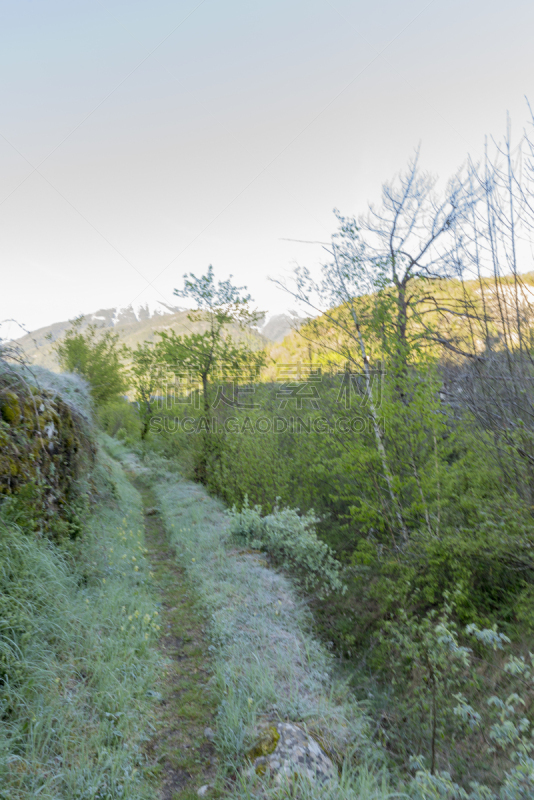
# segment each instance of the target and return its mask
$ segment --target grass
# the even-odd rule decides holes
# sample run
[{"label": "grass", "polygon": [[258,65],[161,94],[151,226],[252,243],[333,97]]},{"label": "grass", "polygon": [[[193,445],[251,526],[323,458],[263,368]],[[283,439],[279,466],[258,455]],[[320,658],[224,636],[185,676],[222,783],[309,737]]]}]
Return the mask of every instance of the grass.
[{"label": "grass", "polygon": [[380,749],[371,745],[369,724],[363,709],[351,696],[345,683],[336,679],[333,659],[311,634],[311,619],[305,604],[299,599],[289,580],[269,567],[263,554],[237,549],[229,542],[228,518],[221,503],[209,496],[201,486],[182,480],[171,463],[152,457],[148,461],[157,504],[179,564],[187,577],[187,584],[194,587],[200,606],[208,618],[212,675],[210,683],[215,711],[215,744],[218,756],[218,787],[225,786],[227,795],[234,798],[287,797],[288,787],[267,786],[264,779],[246,775],[246,754],[254,742],[258,723],[264,719],[295,720],[314,735],[340,766],[340,782],[328,789],[314,786],[304,781],[293,783],[292,796],[306,799],[334,797],[342,800],[400,798],[388,779]]},{"label": "grass", "polygon": [[[235,548],[230,541],[225,509],[199,486],[182,480],[172,465],[153,457],[146,468],[122,445],[103,436],[107,455],[101,447],[92,480],[94,504],[79,542],[62,549],[4,520],[0,540],[1,665],[0,798],[19,800],[33,796],[50,800],[146,800],[193,800],[200,785],[210,784],[209,797],[252,798],[298,797],[304,800],[383,800],[399,797],[385,771],[381,751],[370,744],[369,724],[362,707],[353,700],[346,685],[335,678],[334,660],[312,635],[310,614],[288,579],[270,568],[264,554]],[[339,782],[323,788],[294,777],[289,785],[275,786],[259,776],[248,775],[246,754],[253,743],[260,720],[295,720],[315,736],[340,766]],[[116,459],[137,476],[132,486]],[[214,729],[214,742],[204,734],[206,726]]]},{"label": "grass", "polygon": [[45,800],[83,800],[93,798],[141,800],[154,797],[154,778],[145,745],[150,733],[150,717],[154,702],[151,692],[156,678],[160,657],[152,645],[158,635],[159,614],[145,556],[141,500],[118,465],[101,452],[92,482],[98,490],[97,502],[86,523],[82,539],[67,552],[6,521],[0,522],[0,601],[2,605],[0,706],[2,721],[0,732],[0,797],[11,800],[39,797]]},{"label": "grass", "polygon": [[203,732],[214,725],[214,709],[213,694],[207,684],[211,675],[209,643],[205,634],[206,620],[199,608],[194,590],[187,579],[184,569],[176,561],[159,515],[152,513],[155,502],[154,492],[142,477],[137,477],[134,482],[145,504],[145,525],[148,554],[154,576],[154,584],[162,600],[161,615],[163,633],[159,645],[164,661],[164,668],[155,687],[160,699],[156,712],[156,733],[147,748],[152,757],[159,762],[159,774],[163,800],[191,800],[198,797],[196,789],[208,783],[212,784],[216,778],[216,755],[214,746]]}]

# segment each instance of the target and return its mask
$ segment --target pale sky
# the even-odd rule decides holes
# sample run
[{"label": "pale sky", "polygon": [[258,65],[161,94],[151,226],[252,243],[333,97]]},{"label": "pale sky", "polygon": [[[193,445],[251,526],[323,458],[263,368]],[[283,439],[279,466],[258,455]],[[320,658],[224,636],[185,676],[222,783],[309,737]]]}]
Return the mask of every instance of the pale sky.
[{"label": "pale sky", "polygon": [[518,133],[527,118],[524,94],[534,100],[534,2],[503,0],[313,0],[150,0],[0,0],[1,109],[0,114],[0,265],[1,273],[0,320],[12,316],[31,329],[104,307],[178,302],[171,294],[185,272],[203,273],[211,262],[218,277],[246,284],[260,308],[276,312],[293,304],[266,279],[288,273],[294,263],[313,265],[321,255],[317,247],[283,239],[325,240],[335,230],[334,206],[346,214],[359,214],[422,143],[422,165],[446,179],[468,156],[481,153],[485,134],[502,135],[508,110]]}]

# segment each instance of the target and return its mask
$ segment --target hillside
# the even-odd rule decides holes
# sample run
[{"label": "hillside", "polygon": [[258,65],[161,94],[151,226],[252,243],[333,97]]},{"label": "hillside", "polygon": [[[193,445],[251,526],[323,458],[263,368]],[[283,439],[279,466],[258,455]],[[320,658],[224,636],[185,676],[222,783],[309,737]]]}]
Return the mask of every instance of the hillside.
[{"label": "hillside", "polygon": [[[157,332],[173,330],[179,335],[203,330],[202,323],[192,323],[187,319],[188,310],[170,306],[151,312],[147,305],[136,310],[131,306],[124,308],[101,309],[85,316],[82,327],[93,325],[105,328],[112,328],[119,336],[119,343],[132,347],[145,341],[155,341]],[[54,371],[58,370],[57,360],[52,346],[70,326],[71,321],[64,320],[42,327],[16,340],[16,344],[20,346],[31,363]],[[281,342],[284,338],[301,320],[295,312],[265,315],[260,320],[257,328],[244,332],[236,327],[232,334],[239,340],[245,339],[255,349],[261,349],[271,342]]]},{"label": "hillside", "polygon": [[[427,327],[439,332],[462,351],[482,352],[488,344],[495,348],[501,340],[517,345],[517,326],[530,327],[534,314],[534,272],[521,274],[517,300],[513,275],[502,276],[496,283],[493,278],[466,281],[444,280],[433,284],[429,293],[436,299],[436,304],[424,299],[421,303],[417,319],[413,314],[408,319],[408,332],[414,339],[424,333],[420,320],[424,319]],[[281,365],[298,364],[329,370],[343,367],[347,359],[341,353],[351,353],[355,344],[331,321],[337,318],[349,331],[353,328],[349,309],[340,306],[301,324],[298,329],[292,328],[282,340],[276,340],[267,347],[268,365],[263,374],[263,380],[275,380]],[[377,361],[383,357],[380,342],[368,322],[370,308],[373,304],[371,296],[364,295],[354,300],[371,359]],[[411,290],[423,298],[428,290],[424,283]],[[444,353],[442,346],[437,341],[434,350],[436,355]],[[359,351],[356,347],[355,356],[359,362]],[[396,313],[393,307],[389,313]]]}]

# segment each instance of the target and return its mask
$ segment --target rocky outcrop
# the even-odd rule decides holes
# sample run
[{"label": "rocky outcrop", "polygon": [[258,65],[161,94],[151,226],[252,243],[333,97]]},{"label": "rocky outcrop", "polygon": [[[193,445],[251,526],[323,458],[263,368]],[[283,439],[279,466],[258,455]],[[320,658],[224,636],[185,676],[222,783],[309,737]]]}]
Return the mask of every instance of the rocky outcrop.
[{"label": "rocky outcrop", "polygon": [[15,510],[14,517],[23,515],[25,524],[56,540],[75,537],[78,527],[72,511],[76,508],[78,480],[93,463],[95,451],[89,419],[58,393],[31,382],[32,375],[14,369],[4,362],[0,362],[0,502],[8,502]]}]

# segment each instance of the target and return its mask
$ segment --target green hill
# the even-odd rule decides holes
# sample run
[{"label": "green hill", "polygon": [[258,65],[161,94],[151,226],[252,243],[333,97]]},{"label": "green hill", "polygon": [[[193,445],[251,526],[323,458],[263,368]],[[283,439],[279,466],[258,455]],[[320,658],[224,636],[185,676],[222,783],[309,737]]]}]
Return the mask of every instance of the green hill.
[{"label": "green hill", "polygon": [[[415,337],[423,333],[422,319],[428,328],[438,332],[461,351],[482,352],[488,344],[498,349],[500,341],[506,340],[509,346],[517,345],[518,338],[518,326],[531,327],[534,320],[534,271],[520,275],[516,301],[516,289],[513,275],[502,276],[497,281],[492,277],[462,282],[453,280],[433,282],[431,286],[421,285],[411,291],[434,296],[436,303],[423,299],[416,316],[409,316],[408,328],[410,335]],[[326,369],[336,369],[343,366],[345,359],[340,353],[354,348],[355,343],[332,322],[333,318],[343,321],[347,330],[354,329],[349,308],[340,306],[301,325],[298,330],[292,329],[282,341],[274,342],[267,347],[268,365],[263,374],[264,380],[274,380],[281,365],[298,364]],[[381,347],[376,334],[371,332],[368,325],[369,296],[355,298],[354,304],[359,314],[369,356],[373,360],[381,360]],[[435,348],[437,354],[443,352],[443,347],[436,341]],[[360,358],[357,351],[356,362]]]}]

